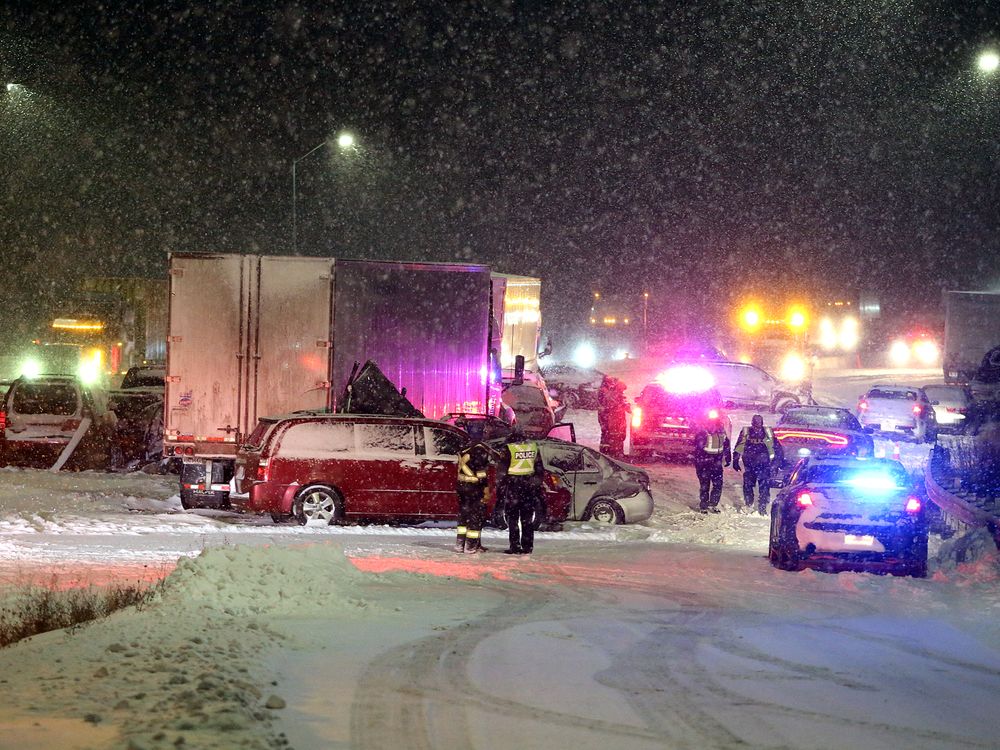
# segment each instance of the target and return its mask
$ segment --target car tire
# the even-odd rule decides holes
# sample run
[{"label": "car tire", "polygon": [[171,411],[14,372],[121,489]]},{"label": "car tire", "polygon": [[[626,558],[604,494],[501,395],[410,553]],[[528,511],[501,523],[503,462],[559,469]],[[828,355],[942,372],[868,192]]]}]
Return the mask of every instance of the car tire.
[{"label": "car tire", "polygon": [[618,503],[609,498],[598,498],[591,502],[586,518],[597,523],[612,525],[619,525],[624,523],[624,512]]},{"label": "car tire", "polygon": [[788,571],[797,571],[801,570],[800,554],[794,532],[794,526],[790,530],[785,520],[778,512],[775,548],[775,556],[771,563],[778,569]]},{"label": "car tire", "polygon": [[292,505],[292,515],[298,524],[305,525],[310,522],[325,521],[329,526],[340,522],[343,516],[343,500],[336,490],[328,486],[320,484],[313,484],[304,488],[296,495]]},{"label": "car tire", "polygon": [[774,413],[781,413],[782,411],[790,406],[799,404],[799,400],[790,396],[780,396],[774,402],[771,411]]}]

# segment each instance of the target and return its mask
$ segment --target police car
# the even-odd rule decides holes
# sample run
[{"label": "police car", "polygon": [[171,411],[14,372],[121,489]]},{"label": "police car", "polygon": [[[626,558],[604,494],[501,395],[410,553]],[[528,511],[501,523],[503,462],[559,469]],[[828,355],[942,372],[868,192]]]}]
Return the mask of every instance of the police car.
[{"label": "police car", "polygon": [[857,570],[925,577],[927,573],[927,548],[928,530],[923,501],[913,491],[906,470],[897,460],[855,458],[803,458],[794,468],[785,487],[772,505],[769,550],[771,565],[784,570],[799,570],[809,567],[830,571]]},{"label": "police car", "polygon": [[657,455],[688,455],[693,451],[695,434],[705,424],[723,417],[723,400],[710,373],[704,368],[694,365],[680,365],[671,368],[657,377],[656,381],[644,387],[633,407],[631,419],[631,457],[639,460],[651,458]]}]

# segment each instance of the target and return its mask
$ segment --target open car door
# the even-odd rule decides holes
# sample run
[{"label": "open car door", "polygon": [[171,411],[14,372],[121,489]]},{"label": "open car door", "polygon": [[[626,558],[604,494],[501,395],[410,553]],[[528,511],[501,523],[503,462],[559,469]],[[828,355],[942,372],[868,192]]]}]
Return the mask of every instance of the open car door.
[{"label": "open car door", "polygon": [[569,442],[576,443],[575,427],[573,423],[567,423],[564,422],[553,425],[546,434],[546,438],[551,438],[563,440]]}]

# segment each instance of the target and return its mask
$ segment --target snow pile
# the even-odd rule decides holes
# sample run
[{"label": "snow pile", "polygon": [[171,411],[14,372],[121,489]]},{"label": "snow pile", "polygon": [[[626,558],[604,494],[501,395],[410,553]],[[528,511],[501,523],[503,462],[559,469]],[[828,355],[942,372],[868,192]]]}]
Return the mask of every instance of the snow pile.
[{"label": "snow pile", "polygon": [[992,582],[1000,581],[1000,553],[991,533],[983,527],[946,541],[941,544],[936,556],[941,580],[956,574],[970,582]]},{"label": "snow pile", "polygon": [[254,548],[239,546],[207,549],[197,557],[180,559],[176,568],[167,579],[162,598],[166,605],[196,602],[201,606],[219,609],[229,615],[279,615],[338,610],[348,611],[368,608],[370,604],[353,596],[351,592],[364,576],[347,559],[342,546],[330,543],[293,547],[274,547]]}]

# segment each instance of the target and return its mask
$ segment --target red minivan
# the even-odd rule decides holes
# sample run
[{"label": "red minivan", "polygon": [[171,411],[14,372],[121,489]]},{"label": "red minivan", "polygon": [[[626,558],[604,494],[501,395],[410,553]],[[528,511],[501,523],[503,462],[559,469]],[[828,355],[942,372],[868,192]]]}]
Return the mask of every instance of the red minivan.
[{"label": "red minivan", "polygon": [[360,415],[305,414],[262,419],[237,455],[233,504],[238,509],[271,514],[276,520],[291,517],[300,523],[319,522],[330,524],[366,521],[418,522],[429,520],[454,520],[458,509],[456,482],[458,454],[470,441],[465,432],[451,425],[427,419]]}]

